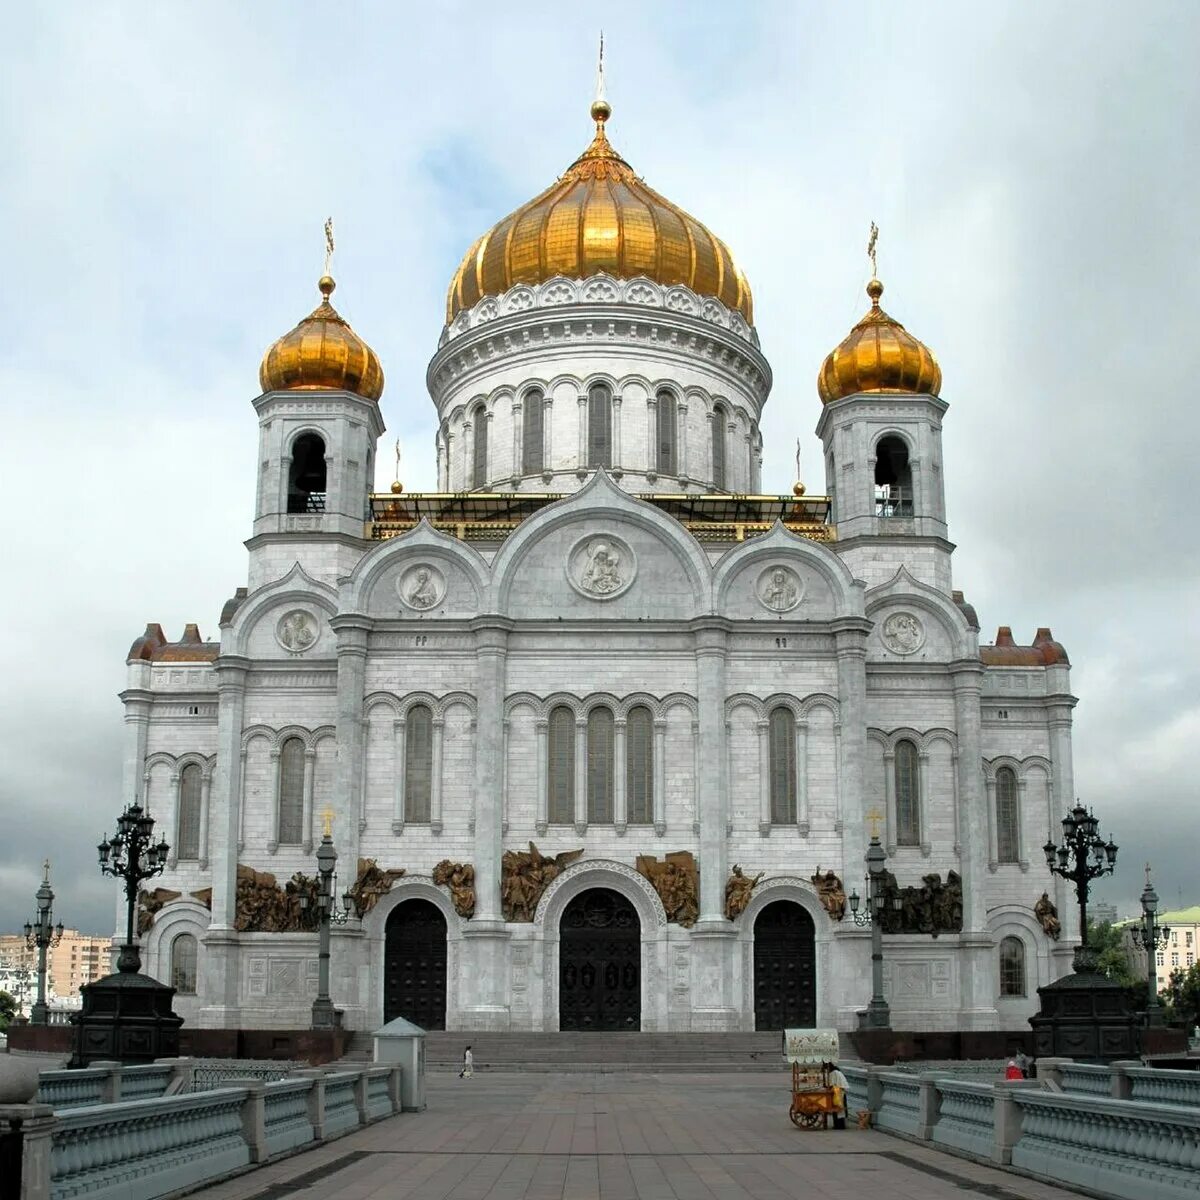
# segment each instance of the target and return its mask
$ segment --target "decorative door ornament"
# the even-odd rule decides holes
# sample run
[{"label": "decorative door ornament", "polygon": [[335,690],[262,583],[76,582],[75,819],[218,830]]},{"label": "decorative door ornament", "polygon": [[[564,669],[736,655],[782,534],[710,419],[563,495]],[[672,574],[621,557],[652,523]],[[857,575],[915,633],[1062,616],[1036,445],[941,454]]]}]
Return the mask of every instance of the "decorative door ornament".
[{"label": "decorative door ornament", "polygon": [[444,598],[446,591],[445,577],[437,567],[427,563],[420,563],[411,567],[400,576],[397,582],[397,589],[400,599],[407,607],[419,611],[425,611],[436,607]]},{"label": "decorative door ornament", "polygon": [[590,599],[599,600],[613,599],[627,590],[632,583],[636,573],[636,560],[632,550],[622,539],[606,534],[595,534],[577,543],[568,556],[566,571],[569,583],[578,593]]},{"label": "decorative door ornament", "polygon": [[280,645],[291,654],[301,654],[307,651],[316,643],[318,635],[318,625],[315,617],[308,610],[296,609],[288,612],[281,617],[276,628],[276,638]]},{"label": "decorative door ornament", "polygon": [[803,594],[803,583],[795,571],[788,567],[777,564],[766,569],[760,574],[756,589],[757,596],[761,604],[771,612],[782,613],[792,610],[799,605]]},{"label": "decorative door ornament", "polygon": [[890,614],[884,622],[881,636],[885,647],[896,654],[907,655],[914,653],[923,646],[925,639],[925,630],[920,620],[912,613],[901,611]]}]

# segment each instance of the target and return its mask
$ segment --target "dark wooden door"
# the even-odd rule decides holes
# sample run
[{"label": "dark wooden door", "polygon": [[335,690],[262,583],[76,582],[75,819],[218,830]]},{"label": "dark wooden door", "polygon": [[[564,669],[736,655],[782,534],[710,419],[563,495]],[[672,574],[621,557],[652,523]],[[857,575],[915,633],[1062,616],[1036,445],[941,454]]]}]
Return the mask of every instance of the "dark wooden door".
[{"label": "dark wooden door", "polygon": [[640,923],[633,905],[621,895],[608,889],[589,889],[569,903],[560,921],[559,972],[559,1025],[561,1030],[601,1031],[606,1030],[640,1031],[641,986],[640,973]]},{"label": "dark wooden door", "polygon": [[427,1030],[445,1029],[447,956],[445,919],[434,904],[421,898],[402,902],[388,917],[385,934],[384,994],[384,1022],[402,1017]]},{"label": "dark wooden door", "polygon": [[754,979],[755,1027],[758,1031],[814,1027],[816,1022],[815,930],[811,917],[800,905],[791,901],[781,900],[767,905],[758,916],[754,929]]}]

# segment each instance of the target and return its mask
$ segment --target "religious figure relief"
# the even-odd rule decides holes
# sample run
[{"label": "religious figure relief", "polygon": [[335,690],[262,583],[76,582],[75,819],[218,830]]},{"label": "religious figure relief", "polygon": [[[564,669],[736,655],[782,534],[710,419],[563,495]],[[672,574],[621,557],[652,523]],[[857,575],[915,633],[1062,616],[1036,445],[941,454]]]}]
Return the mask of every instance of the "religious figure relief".
[{"label": "religious figure relief", "polygon": [[[961,932],[963,913],[962,881],[957,872],[950,870],[943,884],[940,874],[933,873],[923,876],[921,886],[900,888],[891,871],[884,870],[882,882],[884,905],[882,912],[882,928],[885,933],[914,933],[927,934],[937,937],[940,933]],[[892,898],[898,895],[901,903],[898,911],[892,903]]]},{"label": "religious figure relief", "polygon": [[655,856],[638,855],[635,867],[654,887],[662,903],[668,921],[689,929],[698,919],[698,868],[691,851],[669,852],[661,863]]},{"label": "religious figure relief", "polygon": [[840,922],[844,919],[846,908],[846,895],[842,881],[832,870],[822,873],[820,866],[810,878],[817,890],[819,899],[831,920]]},{"label": "religious figure relief", "polygon": [[241,931],[268,932],[308,932],[318,928],[318,909],[319,879],[296,873],[281,889],[272,873],[257,871],[240,863],[237,868],[237,882],[235,928]]},{"label": "religious figure relief", "polygon": [[476,900],[474,883],[475,875],[473,865],[441,860],[434,868],[432,875],[433,883],[448,888],[456,913],[465,919],[470,919],[474,913]]},{"label": "religious figure relief", "polygon": [[164,888],[157,888],[152,892],[142,889],[138,895],[137,924],[137,929],[139,936],[145,935],[150,929],[158,912],[167,904],[180,897],[182,893]]},{"label": "religious figure relief", "polygon": [[632,582],[634,573],[634,557],[629,547],[619,539],[611,536],[594,536],[577,544],[568,558],[567,569],[568,580],[579,593],[591,599],[610,599],[625,591]]},{"label": "religious figure relief", "polygon": [[730,877],[727,882],[725,892],[725,914],[728,920],[735,920],[746,908],[750,900],[754,888],[765,874],[761,872],[752,878],[747,877],[738,864],[734,864]]},{"label": "religious figure relief", "polygon": [[757,588],[758,598],[765,608],[776,613],[783,613],[796,607],[800,602],[802,591],[802,584],[798,576],[789,568],[782,566],[770,567],[760,575]]},{"label": "religious figure relief", "polygon": [[924,628],[916,616],[907,612],[895,612],[888,616],[884,622],[881,635],[884,645],[894,653],[905,655],[914,653],[923,645],[925,636]]},{"label": "religious figure relief", "polygon": [[531,841],[528,852],[504,851],[501,864],[501,905],[505,920],[512,922],[531,922],[543,892],[557,876],[584,853],[583,849],[560,853],[552,858],[542,855]]},{"label": "religious figure relief", "polygon": [[294,654],[302,654],[315,644],[318,634],[317,622],[311,613],[298,609],[285,614],[279,621],[276,632],[277,640],[283,648]]},{"label": "religious figure relief", "polygon": [[353,901],[355,914],[360,919],[370,912],[382,897],[388,894],[396,880],[405,874],[404,868],[390,869],[386,870],[379,868],[375,859],[359,858],[357,865],[357,875],[354,884],[347,890]]},{"label": "religious figure relief", "polygon": [[444,576],[437,568],[429,564],[423,563],[412,567],[403,574],[397,584],[401,600],[409,607],[419,611],[429,610],[439,604],[444,597],[446,589]]},{"label": "religious figure relief", "polygon": [[1059,940],[1061,933],[1061,923],[1058,916],[1056,907],[1049,897],[1048,893],[1044,891],[1034,907],[1034,914],[1048,937],[1055,941]]}]

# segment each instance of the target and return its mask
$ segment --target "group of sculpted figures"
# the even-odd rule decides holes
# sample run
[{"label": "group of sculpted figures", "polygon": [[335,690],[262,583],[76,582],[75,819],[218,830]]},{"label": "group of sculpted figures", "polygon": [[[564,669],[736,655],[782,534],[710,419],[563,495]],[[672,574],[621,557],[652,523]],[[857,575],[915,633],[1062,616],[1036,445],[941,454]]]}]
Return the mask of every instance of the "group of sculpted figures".
[{"label": "group of sculpted figures", "polygon": [[528,851],[505,851],[501,861],[501,904],[504,920],[511,922],[532,922],[539,901],[546,888],[571,863],[583,855],[583,849],[563,852],[553,857],[542,855],[531,841]]},{"label": "group of sculpted figures", "polygon": [[695,859],[690,851],[666,853],[661,864],[655,856],[639,855],[636,861],[636,868],[652,885],[660,898],[668,921],[689,929],[699,917],[699,874]]},{"label": "group of sculpted figures", "polygon": [[[920,886],[900,888],[893,873],[885,870],[882,874],[882,892],[884,899],[882,910],[882,929],[884,933],[927,934],[935,937],[942,933],[962,932],[963,918],[963,898],[961,877],[953,870],[948,871],[946,882],[937,873],[925,874]],[[891,901],[897,894],[901,900],[898,910]]]}]

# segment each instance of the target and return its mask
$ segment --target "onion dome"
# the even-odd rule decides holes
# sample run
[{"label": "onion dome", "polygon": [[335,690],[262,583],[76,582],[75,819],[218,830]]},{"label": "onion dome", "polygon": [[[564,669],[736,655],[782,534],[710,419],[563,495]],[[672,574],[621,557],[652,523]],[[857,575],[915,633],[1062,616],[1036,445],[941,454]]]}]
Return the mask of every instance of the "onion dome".
[{"label": "onion dome", "polygon": [[938,395],[942,380],[941,371],[932,352],[880,307],[879,300],[884,290],[881,282],[873,277],[865,288],[873,306],[826,359],[818,376],[817,385],[821,401],[826,404],[849,395],[860,393],[906,393]]},{"label": "onion dome", "polygon": [[370,400],[379,400],[384,386],[383,371],[377,355],[351,328],[330,304],[329,298],[336,286],[330,275],[323,275],[317,284],[324,300],[314,311],[268,349],[260,367],[260,384],[264,392],[300,390],[345,390]]},{"label": "onion dome", "polygon": [[486,295],[500,295],[518,283],[535,284],[557,276],[579,279],[602,273],[625,279],[644,276],[664,285],[683,284],[700,295],[714,297],[753,323],[753,305],[750,287],[726,245],[697,220],[647,186],[610,145],[604,129],[612,108],[600,97],[590,107],[596,130],[592,143],[552,186],[499,222],[472,245],[450,283],[447,301],[447,324]]}]

